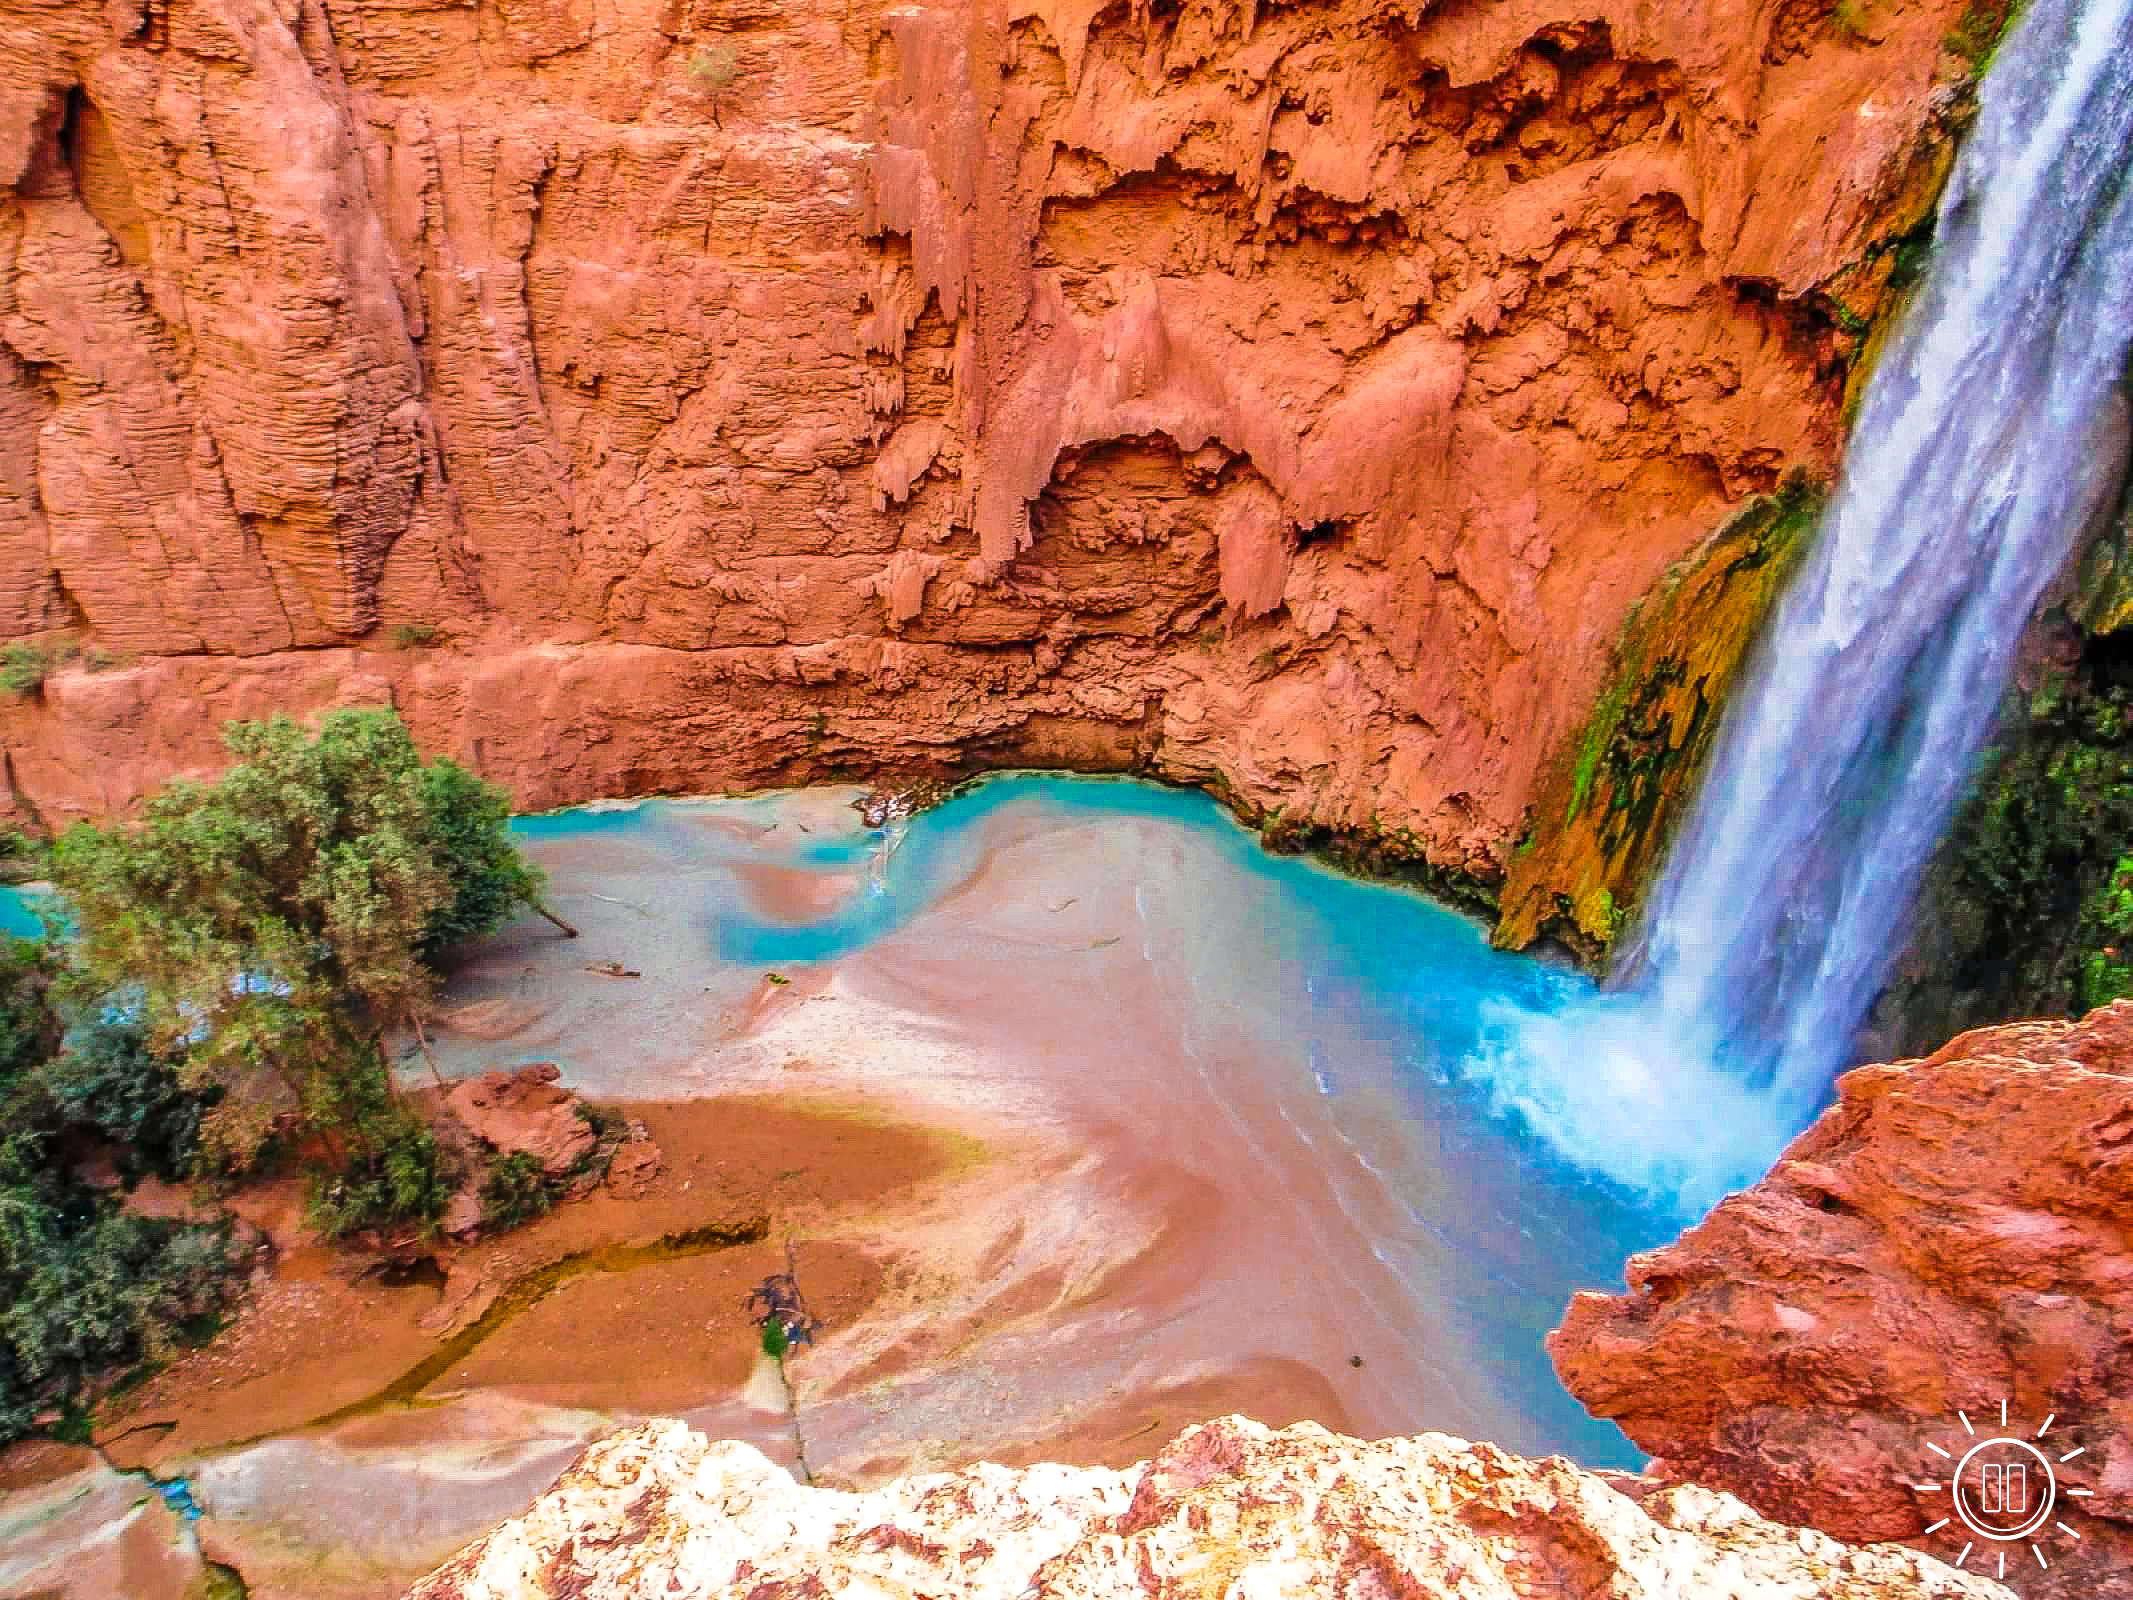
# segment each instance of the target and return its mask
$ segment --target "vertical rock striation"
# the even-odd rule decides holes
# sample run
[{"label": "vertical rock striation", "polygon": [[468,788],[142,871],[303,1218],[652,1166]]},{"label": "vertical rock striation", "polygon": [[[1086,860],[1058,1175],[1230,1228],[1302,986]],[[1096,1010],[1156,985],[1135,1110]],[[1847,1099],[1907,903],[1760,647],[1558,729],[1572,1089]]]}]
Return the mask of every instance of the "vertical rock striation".
[{"label": "vertical rock striation", "polygon": [[[1745,498],[1834,457],[1851,314],[1874,305],[1876,247],[1930,195],[1965,67],[1941,47],[1955,0],[1845,22],[1815,0],[1393,6],[1379,0],[1141,8],[1046,3],[770,8],[750,0],[0,0],[0,633],[72,635],[135,664],[62,672],[0,717],[11,803],[52,816],[121,809],[169,772],[213,766],[223,717],[389,698],[424,737],[516,787],[526,805],[946,761],[1148,765],[1313,827],[1406,829],[1434,864],[1493,879],[1534,795],[1544,756],[1582,720],[1632,602]],[[697,58],[732,60],[730,83],[690,71]]]}]

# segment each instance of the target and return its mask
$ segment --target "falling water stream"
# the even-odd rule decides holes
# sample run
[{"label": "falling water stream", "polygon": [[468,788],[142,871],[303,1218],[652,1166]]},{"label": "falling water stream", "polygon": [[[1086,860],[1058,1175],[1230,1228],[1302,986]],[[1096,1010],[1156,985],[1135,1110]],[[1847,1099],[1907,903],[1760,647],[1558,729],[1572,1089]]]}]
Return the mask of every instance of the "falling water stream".
[{"label": "falling water stream", "polygon": [[1819,1105],[1886,973],[1921,874],[1989,731],[2018,640],[2039,598],[2106,504],[2127,460],[2124,381],[2133,313],[2133,0],[2033,0],[1997,54],[1939,212],[1933,266],[1874,371],[1812,556],[1779,603],[1722,729],[1704,782],[1619,970],[1618,993],[1573,1015],[1506,1016],[1484,1065],[1505,1100],[1584,1163],[1696,1203],[1760,1168]]}]

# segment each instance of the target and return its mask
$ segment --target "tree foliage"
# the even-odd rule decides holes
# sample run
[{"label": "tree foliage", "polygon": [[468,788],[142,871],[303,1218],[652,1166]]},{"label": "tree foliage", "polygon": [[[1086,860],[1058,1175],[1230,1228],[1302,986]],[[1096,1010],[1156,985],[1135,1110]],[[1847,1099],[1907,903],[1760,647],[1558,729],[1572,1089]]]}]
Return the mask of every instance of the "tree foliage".
[{"label": "tree foliage", "polygon": [[105,1012],[75,1025],[66,1035],[66,1048],[43,1069],[44,1084],[68,1125],[88,1131],[120,1147],[120,1169],[129,1177],[146,1175],[173,1182],[195,1174],[201,1120],[220,1092],[214,1085],[198,1092],[186,1089],[178,1071],[183,1052],[163,1053],[153,1047],[146,1029],[138,1022]]},{"label": "tree foliage", "polygon": [[51,1056],[59,1045],[63,1027],[50,993],[60,968],[56,957],[37,941],[14,938],[0,939],[0,1094],[4,1094],[25,1074]]},{"label": "tree foliage", "polygon": [[454,942],[491,931],[540,893],[540,879],[510,845],[506,796],[449,761],[425,763],[392,711],[337,711],[311,735],[284,717],[225,731],[236,764],[216,783],[178,782],[150,801],[138,826],[75,826],[52,851],[51,872],[66,907],[68,941],[0,940],[0,1442],[24,1432],[50,1406],[76,1403],[98,1377],[207,1333],[233,1293],[238,1262],[226,1228],[140,1216],[82,1175],[115,1155],[124,1179],[243,1170],[273,1138],[313,1164],[312,1217],[330,1237],[435,1220],[459,1178],[452,1155],[393,1084],[380,1041],[388,1025],[421,1018],[435,991],[434,961]]},{"label": "tree foliage", "polygon": [[308,1217],[327,1238],[336,1240],[367,1230],[384,1231],[411,1224],[425,1230],[441,1216],[460,1177],[433,1131],[412,1108],[392,1094],[383,1058],[372,1058],[359,1070],[315,1079],[308,1114],[315,1125],[338,1129],[347,1151],[333,1167],[314,1167],[309,1190]]},{"label": "tree foliage", "polygon": [[87,1138],[123,1137],[128,1128],[173,1161],[189,1117],[168,1067],[140,1051],[122,1024],[97,1019],[67,1031],[54,997],[66,986],[52,981],[58,958],[21,940],[0,955],[0,1029],[16,1045],[0,1083],[0,1442],[26,1432],[44,1408],[74,1399],[87,1383],[109,1369],[160,1354],[189,1336],[204,1333],[234,1292],[236,1261],[226,1229],[134,1215],[112,1193],[90,1187],[77,1174],[70,1150]]},{"label": "tree foliage", "polygon": [[491,1165],[480,1190],[484,1222],[499,1230],[510,1229],[547,1213],[556,1203],[557,1187],[548,1177],[537,1158],[520,1150],[502,1156]]},{"label": "tree foliage", "polygon": [[506,797],[448,760],[426,764],[392,710],[342,710],[325,716],[313,736],[287,718],[231,725],[224,736],[237,762],[217,783],[175,782],[153,799],[138,827],[75,826],[56,847],[53,877],[78,922],[77,958],[95,983],[134,994],[150,1046],[163,1052],[183,1043],[188,1087],[214,1083],[227,1091],[202,1131],[212,1150],[236,1166],[248,1161],[280,1117],[317,1129],[330,1144],[363,1133],[364,1118],[329,1110],[359,1102],[331,1084],[341,1076],[384,1072],[375,1044],[387,1024],[421,1019],[435,994],[431,963],[448,943],[490,931],[539,892],[539,877],[508,842]]},{"label": "tree foliage", "polygon": [[423,960],[431,962],[452,945],[490,933],[538,899],[543,886],[540,873],[518,853],[508,834],[509,800],[505,792],[447,760],[437,760],[422,770],[423,799],[452,894],[429,914],[416,943]]}]

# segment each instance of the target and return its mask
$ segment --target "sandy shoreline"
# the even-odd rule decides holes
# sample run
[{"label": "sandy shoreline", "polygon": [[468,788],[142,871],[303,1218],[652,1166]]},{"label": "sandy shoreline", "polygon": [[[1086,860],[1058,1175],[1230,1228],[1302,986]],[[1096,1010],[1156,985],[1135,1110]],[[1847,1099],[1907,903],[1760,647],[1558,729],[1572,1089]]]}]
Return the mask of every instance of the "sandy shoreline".
[{"label": "sandy shoreline", "polygon": [[[234,1331],[132,1396],[113,1456],[186,1472],[206,1510],[203,1545],[244,1571],[255,1596],[380,1600],[532,1496],[588,1439],[630,1417],[667,1413],[795,1463],[791,1419],[751,1401],[746,1291],[791,1256],[825,1329],[789,1363],[808,1460],[819,1482],[853,1484],[980,1459],[1129,1465],[1190,1421],[1239,1410],[1274,1426],[1305,1418],[1366,1437],[1436,1428],[1497,1437],[1510,1411],[1459,1353],[1460,1333],[1377,1242],[1413,1233],[1386,1172],[1427,1203],[1427,1176],[1398,1169],[1400,1105],[1368,1072],[1369,1040],[1343,1047],[1340,1110],[1282,1039],[1292,977],[1257,927],[1260,888],[1212,874],[1164,828],[1136,822],[1078,825],[1007,814],[986,823],[985,848],[900,927],[819,961],[716,959],[733,936],[700,907],[738,905],[762,927],[803,927],[868,889],[861,839],[819,791],[787,811],[678,817],[535,841],[559,907],[585,934],[570,942],[526,924],[455,971],[437,1048],[450,1074],[550,1056],[593,1097],[630,1104],[669,1158],[655,1192],[634,1202],[601,1194],[454,1260],[447,1284],[346,1283],[330,1261],[288,1261]],[[762,1243],[562,1284],[403,1404],[305,1432],[302,1425],[378,1390],[435,1347],[445,1302],[561,1255],[754,1214],[770,1219]],[[621,981],[593,971],[610,959],[644,975]]]}]

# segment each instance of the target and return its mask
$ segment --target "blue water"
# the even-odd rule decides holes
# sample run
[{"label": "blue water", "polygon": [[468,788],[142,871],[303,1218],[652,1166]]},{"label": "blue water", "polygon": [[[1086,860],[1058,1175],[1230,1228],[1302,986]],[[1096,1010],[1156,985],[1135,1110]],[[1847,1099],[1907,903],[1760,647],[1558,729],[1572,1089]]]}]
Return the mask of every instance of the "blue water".
[{"label": "blue water", "polygon": [[204,1513],[193,1496],[189,1479],[179,1478],[151,1478],[150,1481],[158,1494],[169,1508],[187,1522],[198,1521]]},{"label": "blue water", "polygon": [[[1160,929],[1155,967],[1173,966],[1180,1013],[1227,1003],[1200,966],[1262,951],[1300,1001],[1270,1000],[1248,1025],[1277,1030],[1298,1084],[1338,1105],[1349,1083],[1397,1084],[1399,1182],[1388,1177],[1406,1220],[1371,1243],[1461,1347],[1447,1366],[1489,1392],[1489,1436],[1525,1452],[1560,1451],[1590,1464],[1635,1466],[1640,1459],[1611,1424],[1592,1420],[1558,1385],[1541,1343],[1575,1288],[1619,1289],[1625,1256],[1674,1238],[1681,1219],[1670,1203],[1584,1171],[1531,1131],[1483,1070],[1494,1013],[1553,1014],[1590,1000],[1594,988],[1583,976],[1489,947],[1479,925],[1408,891],[1351,880],[1301,858],[1273,856],[1204,794],[1123,779],[999,775],[887,833],[819,823],[805,834],[789,819],[751,840],[691,826],[692,801],[522,819],[515,827],[533,849],[597,841],[603,856],[633,840],[658,854],[754,862],[835,877],[849,892],[826,892],[822,914],[798,923],[763,917],[721,872],[671,880],[692,901],[706,968],[791,972],[858,953],[920,924],[1004,832],[1085,828],[1108,818],[1155,826],[1158,842],[1139,848],[1183,853],[1192,870],[1150,881],[1210,884],[1211,915],[1249,917],[1205,952],[1189,948],[1194,907],[1143,908],[1143,925]],[[912,938],[957,937],[953,918],[922,924]],[[1457,1432],[1477,1425],[1472,1413],[1418,1422]],[[1103,834],[1086,830],[1092,872]]]},{"label": "blue water", "polygon": [[0,932],[13,937],[39,939],[45,936],[47,929],[36,908],[48,902],[48,897],[41,894],[25,894],[21,888],[13,886],[0,886]]}]

